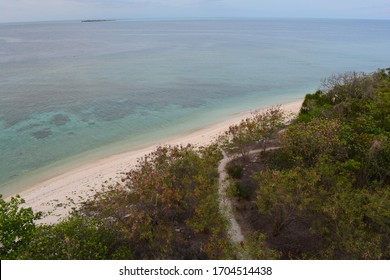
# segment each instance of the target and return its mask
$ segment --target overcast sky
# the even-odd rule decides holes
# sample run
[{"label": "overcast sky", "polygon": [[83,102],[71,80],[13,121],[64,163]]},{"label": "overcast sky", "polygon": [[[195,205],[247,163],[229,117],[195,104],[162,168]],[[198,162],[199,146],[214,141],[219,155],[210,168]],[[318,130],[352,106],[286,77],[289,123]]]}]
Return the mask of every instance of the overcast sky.
[{"label": "overcast sky", "polygon": [[352,18],[375,19],[390,19],[390,0],[0,0],[0,22],[59,20],[78,19],[110,18],[114,19],[148,18],[171,18],[232,17],[259,17],[328,18]]}]

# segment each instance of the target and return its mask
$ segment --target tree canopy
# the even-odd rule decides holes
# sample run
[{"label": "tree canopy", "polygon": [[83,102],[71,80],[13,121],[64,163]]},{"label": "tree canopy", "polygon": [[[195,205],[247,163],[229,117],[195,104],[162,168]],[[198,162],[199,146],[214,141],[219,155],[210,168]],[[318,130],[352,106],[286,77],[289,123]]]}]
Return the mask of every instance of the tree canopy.
[{"label": "tree canopy", "polygon": [[390,107],[390,80],[389,71],[380,70],[372,74],[348,73],[326,79],[326,87],[321,91],[307,95],[299,115],[293,124],[286,130],[281,141],[281,149],[276,152],[284,155],[291,164],[287,167],[283,161],[257,174],[259,186],[256,204],[260,213],[274,217],[273,234],[280,234],[282,230],[288,231],[294,228],[306,228],[309,234],[318,241],[315,250],[295,252],[295,257],[342,259],[388,259],[390,255],[390,157],[389,140],[390,132],[388,120]]}]

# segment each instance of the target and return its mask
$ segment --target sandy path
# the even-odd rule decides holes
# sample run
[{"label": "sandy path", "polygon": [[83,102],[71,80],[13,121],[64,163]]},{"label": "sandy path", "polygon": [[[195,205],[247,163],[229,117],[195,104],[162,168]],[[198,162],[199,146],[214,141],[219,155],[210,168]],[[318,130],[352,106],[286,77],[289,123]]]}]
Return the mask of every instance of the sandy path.
[{"label": "sandy path", "polygon": [[[237,221],[233,212],[232,202],[226,195],[226,191],[229,182],[227,181],[228,175],[226,171],[226,167],[228,163],[237,158],[236,155],[229,156],[223,151],[224,158],[220,162],[218,169],[220,175],[219,178],[219,192],[220,198],[221,208],[223,212],[230,222],[230,228],[229,233],[231,237],[233,243],[239,243],[245,240],[240,226]],[[263,151],[268,151],[272,150],[279,149],[279,147],[269,147],[265,149],[258,149],[250,151],[248,155],[251,155],[259,153]]]},{"label": "sandy path", "polygon": [[230,225],[229,234],[233,243],[241,243],[244,239],[241,229],[233,213],[232,204],[229,198],[227,197],[226,192],[228,185],[228,180],[227,182],[228,175],[226,171],[226,166],[230,161],[234,159],[233,157],[229,157],[223,152],[224,157],[221,161],[218,167],[219,175],[219,188],[220,204],[220,208],[224,214],[228,219],[230,221]]}]

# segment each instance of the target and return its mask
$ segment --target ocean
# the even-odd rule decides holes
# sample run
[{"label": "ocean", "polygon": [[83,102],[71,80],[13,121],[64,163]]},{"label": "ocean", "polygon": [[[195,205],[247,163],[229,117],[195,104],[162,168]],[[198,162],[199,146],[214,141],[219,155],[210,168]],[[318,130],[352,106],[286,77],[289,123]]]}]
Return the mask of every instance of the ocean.
[{"label": "ocean", "polygon": [[249,20],[228,19],[224,20],[129,20],[85,23],[73,21],[0,24],[0,193],[7,195],[15,193],[37,182],[77,165],[146,145],[214,123],[235,113],[295,100],[319,89],[324,78],[347,71],[372,72],[380,68],[390,67],[390,21],[358,20],[266,19]]}]

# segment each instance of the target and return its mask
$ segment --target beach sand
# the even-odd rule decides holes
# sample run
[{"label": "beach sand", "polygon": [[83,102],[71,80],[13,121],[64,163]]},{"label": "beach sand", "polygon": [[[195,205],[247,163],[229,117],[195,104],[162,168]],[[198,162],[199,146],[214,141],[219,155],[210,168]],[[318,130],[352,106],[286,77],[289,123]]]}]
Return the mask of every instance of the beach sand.
[{"label": "beach sand", "polygon": [[[246,112],[233,115],[222,121],[194,131],[167,139],[155,142],[155,144],[145,148],[129,151],[125,153],[115,155],[92,162],[60,175],[36,184],[27,190],[20,193],[21,197],[25,199],[26,203],[22,207],[31,207],[35,211],[43,211],[44,217],[38,222],[50,224],[56,223],[67,216],[73,207],[77,207],[82,201],[93,195],[96,190],[100,190],[103,184],[115,184],[121,182],[122,174],[127,171],[136,166],[138,159],[151,152],[159,145],[185,145],[189,144],[198,145],[206,145],[211,143],[231,125],[238,123],[243,119],[251,115],[251,112]],[[301,99],[296,101],[281,105],[285,112],[298,113],[304,99]]]}]

